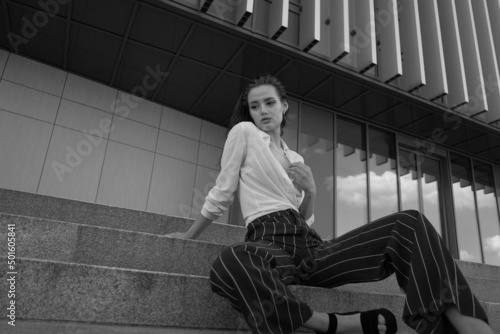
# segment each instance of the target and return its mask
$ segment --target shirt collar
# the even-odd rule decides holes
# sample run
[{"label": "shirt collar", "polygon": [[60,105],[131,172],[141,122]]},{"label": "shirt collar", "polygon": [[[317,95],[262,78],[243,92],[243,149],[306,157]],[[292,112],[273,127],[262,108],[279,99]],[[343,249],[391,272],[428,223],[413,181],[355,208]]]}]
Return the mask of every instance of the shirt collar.
[{"label": "shirt collar", "polygon": [[[270,145],[270,136],[265,132],[257,128],[260,136],[265,141],[268,146]],[[288,156],[289,149],[284,140],[280,138],[281,143],[285,153]]]}]

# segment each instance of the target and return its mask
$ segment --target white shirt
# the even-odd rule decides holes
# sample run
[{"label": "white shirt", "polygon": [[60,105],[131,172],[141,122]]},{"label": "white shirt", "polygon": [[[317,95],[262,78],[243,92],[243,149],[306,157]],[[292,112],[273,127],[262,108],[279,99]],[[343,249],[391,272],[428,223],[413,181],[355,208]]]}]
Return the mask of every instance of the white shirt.
[{"label": "white shirt", "polygon": [[[234,126],[229,133],[225,144],[221,161],[221,170],[215,185],[210,191],[206,198],[201,214],[208,219],[215,220],[223,214],[233,202],[235,192],[238,191],[242,213],[246,225],[260,216],[280,210],[293,209],[298,211],[304,196],[303,191],[293,184],[285,170],[271,152],[270,147],[270,136],[259,129],[251,122],[241,122]],[[298,153],[288,149],[287,145],[282,141],[285,154],[290,163],[305,161]],[[310,225],[314,222],[314,214],[305,221]]]}]

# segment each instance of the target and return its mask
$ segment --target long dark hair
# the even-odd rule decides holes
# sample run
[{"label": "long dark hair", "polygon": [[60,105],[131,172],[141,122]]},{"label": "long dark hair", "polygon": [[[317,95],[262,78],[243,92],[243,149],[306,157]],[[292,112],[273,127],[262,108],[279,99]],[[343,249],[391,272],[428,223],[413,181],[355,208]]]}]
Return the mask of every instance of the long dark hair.
[{"label": "long dark hair", "polygon": [[[248,102],[248,95],[250,90],[257,87],[264,85],[270,85],[274,87],[281,102],[287,102],[288,99],[285,88],[279,79],[271,75],[267,74],[252,80],[244,89],[240,95],[236,105],[233,110],[228,126],[227,134],[236,124],[241,122],[248,121],[254,123],[250,113]],[[281,131],[280,135],[283,136],[283,129],[286,125],[287,121],[287,113],[285,113],[280,127]]]}]

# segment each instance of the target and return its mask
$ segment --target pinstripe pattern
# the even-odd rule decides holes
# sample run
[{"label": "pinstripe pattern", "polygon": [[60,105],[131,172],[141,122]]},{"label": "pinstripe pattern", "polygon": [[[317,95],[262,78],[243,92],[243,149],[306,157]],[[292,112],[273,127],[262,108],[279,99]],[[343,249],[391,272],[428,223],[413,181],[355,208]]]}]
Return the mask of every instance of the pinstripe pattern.
[{"label": "pinstripe pattern", "polygon": [[486,315],[439,236],[430,223],[420,212],[411,210],[393,214],[358,228],[335,239],[323,242],[317,233],[307,225],[295,210],[287,210],[273,213],[259,218],[248,225],[245,242],[234,245],[223,251],[213,265],[210,276],[213,291],[227,298],[233,307],[242,313],[254,333],[291,333],[311,317],[312,311],[305,303],[296,299],[286,286],[290,284],[297,284],[330,288],[349,283],[377,281],[395,273],[399,285],[406,294],[403,316],[405,323],[419,333],[458,333],[442,315],[446,304],[454,303],[462,314],[487,320]]}]

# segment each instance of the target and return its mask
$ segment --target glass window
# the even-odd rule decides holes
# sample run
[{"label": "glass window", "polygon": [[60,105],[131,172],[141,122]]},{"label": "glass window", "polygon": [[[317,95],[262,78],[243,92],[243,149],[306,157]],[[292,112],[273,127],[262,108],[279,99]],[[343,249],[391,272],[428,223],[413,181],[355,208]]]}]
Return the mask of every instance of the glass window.
[{"label": "glass window", "polygon": [[339,236],[351,230],[367,223],[367,183],[366,144],[364,127],[360,124],[339,118],[337,124],[337,139],[338,141],[336,151],[336,178],[337,198],[336,213],[337,231],[336,235]]},{"label": "glass window", "polygon": [[420,156],[422,173],[421,183],[422,191],[422,211],[432,224],[440,236],[442,232],[441,227],[441,222],[442,182],[440,168],[440,161],[424,156]]},{"label": "glass window", "polygon": [[404,150],[400,150],[399,153],[400,175],[401,199],[401,204],[402,210],[409,210],[411,209],[420,210],[419,199],[418,173],[417,166],[417,154]]},{"label": "glass window", "polygon": [[[500,168],[499,166],[495,166],[493,167],[494,171],[495,186],[495,193],[497,202],[497,206],[499,209],[499,216],[500,214]],[[492,243],[489,250],[496,252],[499,257],[500,255],[500,236],[496,236],[492,241]]]},{"label": "glass window", "polygon": [[472,170],[469,158],[463,157],[452,153],[450,156],[452,175],[452,184],[457,233],[457,237],[459,252],[459,256],[461,260],[473,262],[482,262],[482,256],[479,235],[476,209],[473,188]]},{"label": "glass window", "polygon": [[305,164],[309,166],[312,170],[317,190],[315,202],[315,221],[312,227],[326,240],[334,237],[333,206],[334,191],[333,164],[333,114],[313,107],[303,103],[301,111],[301,130],[299,138],[300,142],[300,153],[304,158]]},{"label": "glass window", "polygon": [[398,211],[398,197],[397,186],[396,163],[395,140],[394,135],[383,131],[369,128],[369,143],[370,157],[369,161],[370,179],[370,220],[375,220]]},{"label": "glass window", "polygon": [[475,186],[475,190],[477,202],[479,218],[481,238],[485,264],[500,265],[500,224],[498,214],[492,166],[481,162],[473,161],[474,168]]},{"label": "glass window", "polygon": [[400,172],[401,194],[402,209],[405,210],[413,209],[418,210],[426,216],[439,234],[442,234],[441,221],[442,183],[442,179],[440,166],[440,161],[421,154],[401,149],[399,158],[400,164]]},{"label": "glass window", "polygon": [[[494,171],[494,174],[496,189],[497,204],[499,208],[499,215],[500,213],[500,166],[495,166],[493,167]],[[500,252],[500,249],[499,250]]]},{"label": "glass window", "polygon": [[289,107],[287,113],[287,118],[288,120],[286,125],[283,130],[283,134],[282,138],[290,149],[294,151],[298,152],[298,126],[299,120],[298,116],[299,112],[299,104],[296,100],[288,99],[288,103]]}]

